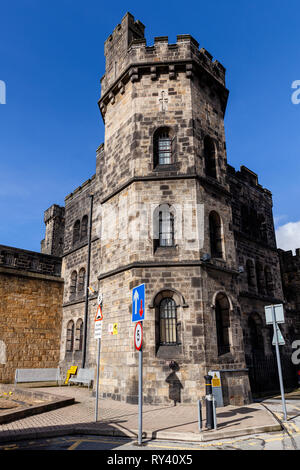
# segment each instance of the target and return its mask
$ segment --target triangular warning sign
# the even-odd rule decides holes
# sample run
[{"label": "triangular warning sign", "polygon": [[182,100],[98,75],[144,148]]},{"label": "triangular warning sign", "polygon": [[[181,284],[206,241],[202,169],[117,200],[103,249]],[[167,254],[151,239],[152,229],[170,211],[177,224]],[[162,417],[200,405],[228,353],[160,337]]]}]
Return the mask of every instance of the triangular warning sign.
[{"label": "triangular warning sign", "polygon": [[[279,328],[278,324],[276,323],[277,336],[278,340],[278,345],[285,345],[285,341]],[[272,345],[275,345],[276,343],[275,330],[274,333],[272,343]]]},{"label": "triangular warning sign", "polygon": [[95,322],[98,321],[104,320],[103,319],[102,309],[100,305],[98,305],[97,311],[95,317]]}]

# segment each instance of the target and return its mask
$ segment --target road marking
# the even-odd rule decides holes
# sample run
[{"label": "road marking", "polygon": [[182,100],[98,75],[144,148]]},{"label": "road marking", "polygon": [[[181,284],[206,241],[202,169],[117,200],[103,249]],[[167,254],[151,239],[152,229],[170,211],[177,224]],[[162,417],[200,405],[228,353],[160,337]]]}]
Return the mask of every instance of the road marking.
[{"label": "road marking", "polygon": [[296,427],[296,424],[292,422],[288,423],[295,429],[296,433],[300,434],[298,433],[300,433],[300,429],[297,425]]},{"label": "road marking", "polygon": [[85,440],[79,440],[75,442],[66,450],[73,450],[77,448],[82,442],[85,442]]}]

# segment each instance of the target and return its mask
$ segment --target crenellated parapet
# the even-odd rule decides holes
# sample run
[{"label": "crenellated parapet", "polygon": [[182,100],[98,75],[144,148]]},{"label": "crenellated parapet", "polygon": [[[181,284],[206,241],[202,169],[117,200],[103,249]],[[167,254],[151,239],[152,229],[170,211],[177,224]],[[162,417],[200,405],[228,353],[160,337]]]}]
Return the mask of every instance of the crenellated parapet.
[{"label": "crenellated parapet", "polygon": [[295,256],[292,251],[292,250],[285,251],[281,249],[278,249],[278,251],[282,267],[284,272],[293,272],[298,273],[300,270],[300,248],[295,249]]},{"label": "crenellated parapet", "polygon": [[272,195],[271,191],[266,188],[263,187],[258,181],[258,175],[251,170],[246,167],[242,165],[239,170],[235,170],[235,168],[228,164],[227,165],[227,171],[229,178],[233,176],[236,180],[241,182],[242,183],[240,184],[245,183],[251,187],[256,189],[262,192],[271,199],[272,199]]},{"label": "crenellated parapet", "polygon": [[199,47],[199,43],[190,35],[178,35],[176,44],[169,44],[168,36],[155,37],[153,46],[147,46],[144,34],[144,26],[129,13],[127,13],[112,35],[107,40],[105,44],[106,70],[101,80],[101,98],[98,103],[103,117],[108,103],[114,104],[115,96],[119,93],[124,93],[128,81],[135,82],[140,80],[143,75],[147,74],[151,76],[151,80],[156,80],[163,74],[167,74],[170,80],[176,80],[179,73],[185,73],[187,78],[192,79],[197,76],[220,89],[225,90],[225,103],[227,98],[227,91],[225,87],[225,68],[219,61],[213,60],[213,56],[205,49]]}]

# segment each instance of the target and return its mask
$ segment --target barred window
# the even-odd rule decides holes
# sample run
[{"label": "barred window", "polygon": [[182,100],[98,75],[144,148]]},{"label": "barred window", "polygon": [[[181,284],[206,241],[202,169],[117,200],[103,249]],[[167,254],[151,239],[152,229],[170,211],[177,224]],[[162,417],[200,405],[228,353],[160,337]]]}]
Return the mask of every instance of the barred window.
[{"label": "barred window", "polygon": [[76,333],[75,350],[78,351],[82,351],[83,341],[83,320],[81,319],[79,319],[76,324]]},{"label": "barred window", "polygon": [[73,351],[74,341],[74,323],[72,320],[68,322],[67,329],[66,346],[66,350],[67,352],[71,352]]},{"label": "barred window", "polygon": [[169,345],[177,343],[177,317],[176,306],[175,301],[171,298],[164,298],[161,302],[159,307],[160,329],[160,345]]},{"label": "barred window", "polygon": [[173,145],[174,139],[171,138],[169,128],[159,128],[154,135],[154,166],[159,165],[168,165],[173,163],[174,157],[172,149]]},{"label": "barred window", "polygon": [[167,247],[174,246],[174,216],[170,210],[159,211],[159,246],[163,247]]}]

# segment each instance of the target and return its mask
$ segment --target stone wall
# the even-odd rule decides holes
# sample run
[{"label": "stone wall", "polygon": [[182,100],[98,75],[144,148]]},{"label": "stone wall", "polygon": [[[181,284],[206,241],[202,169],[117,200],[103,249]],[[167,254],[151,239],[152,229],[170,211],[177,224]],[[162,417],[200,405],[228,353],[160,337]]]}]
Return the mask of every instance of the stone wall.
[{"label": "stone wall", "polygon": [[300,340],[300,249],[296,249],[296,253],[294,254],[290,251],[284,251],[280,249],[278,251],[280,262],[283,289],[285,304],[285,308],[287,320],[287,329],[291,341]]},{"label": "stone wall", "polygon": [[53,368],[59,366],[60,337],[62,313],[63,280],[60,276],[61,262],[59,258],[9,247],[0,246],[0,251],[2,255],[0,266],[0,296],[1,300],[0,311],[0,383],[13,383],[16,368]]}]

